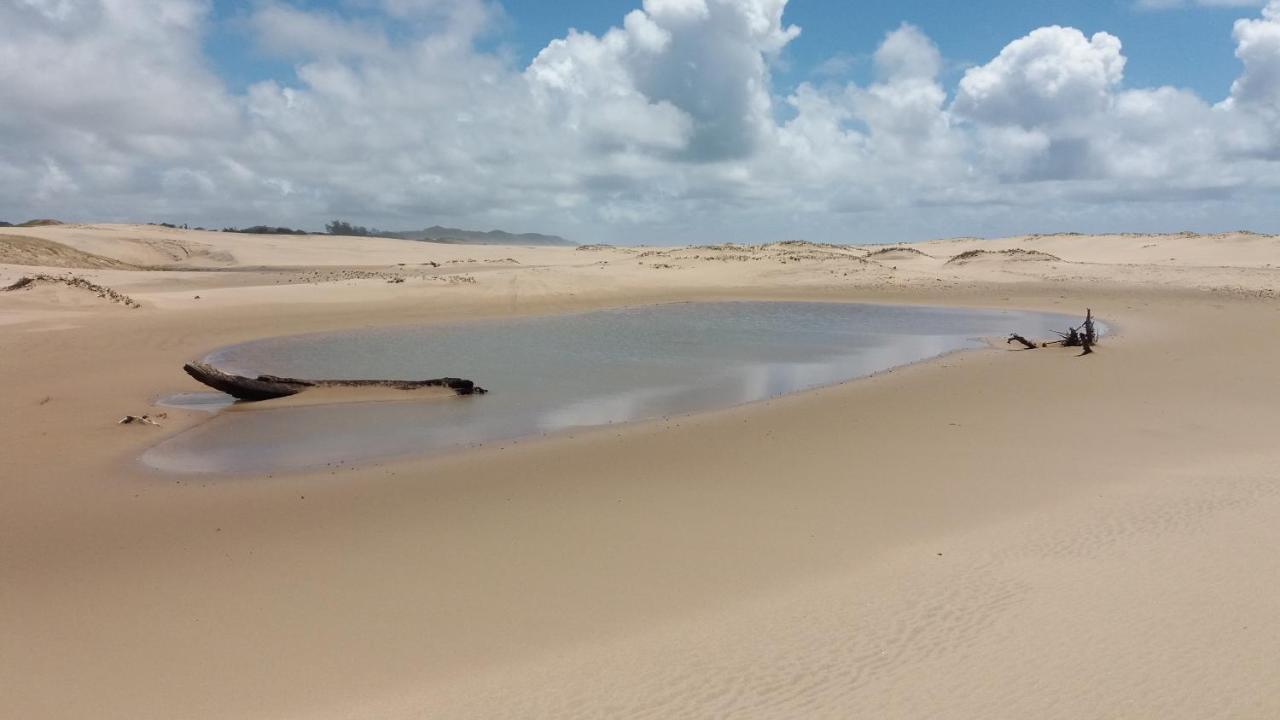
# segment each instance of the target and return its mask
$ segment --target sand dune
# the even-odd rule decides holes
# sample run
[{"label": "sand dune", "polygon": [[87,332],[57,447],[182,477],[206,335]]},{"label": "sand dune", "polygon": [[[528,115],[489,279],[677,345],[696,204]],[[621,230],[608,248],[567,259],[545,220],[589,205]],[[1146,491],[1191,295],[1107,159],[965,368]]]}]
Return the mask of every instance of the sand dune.
[{"label": "sand dune", "polygon": [[[20,257],[60,265],[0,264],[0,285],[33,272],[69,273],[136,298],[136,311],[57,285],[0,295],[0,373],[10,380],[0,407],[0,685],[6,716],[29,718],[476,717],[1270,718],[1280,716],[1276,545],[1280,543],[1278,338],[1280,238],[1254,235],[1054,236],[924,242],[867,259],[868,250],[801,243],[660,248],[473,247],[374,239],[234,235],[138,226],[68,225],[0,230],[0,237],[28,236]],[[270,335],[721,297],[945,304],[1099,313],[1116,331],[1087,359],[1067,350],[986,350],[954,355],[847,384],[706,414],[508,442],[436,457],[246,479],[161,475],[137,464],[144,448],[207,419],[203,413],[169,409],[161,427],[116,424],[121,415],[153,413],[158,395],[199,388],[180,366],[219,346]],[[1033,263],[989,253],[976,262],[944,263],[963,252],[1021,248],[1062,258]]]},{"label": "sand dune", "polygon": [[1271,267],[1276,265],[1275,256],[1276,236],[1242,232],[1206,235],[1186,233],[1158,235],[1140,234],[1084,235],[1077,234],[1021,236],[994,240],[969,239],[932,241],[916,245],[919,249],[938,255],[953,256],[969,250],[1002,250],[1020,248],[1045,252],[1073,262],[1095,262],[1107,264],[1134,264],[1160,266],[1206,267]]},{"label": "sand dune", "polygon": [[[0,228],[0,236],[18,234],[57,242],[82,251],[118,260],[132,265],[158,268],[295,267],[365,266],[407,262],[426,262],[439,257],[454,259],[470,258],[480,261],[505,258],[508,254],[506,246],[474,246],[362,237],[358,238],[323,235],[258,235],[174,229],[148,225],[83,225],[68,224],[39,228]],[[571,252],[573,248],[548,248],[561,253]]]},{"label": "sand dune", "polygon": [[131,265],[112,258],[92,254],[52,241],[39,238],[12,234],[0,234],[0,263],[6,264],[69,268],[131,268]]}]

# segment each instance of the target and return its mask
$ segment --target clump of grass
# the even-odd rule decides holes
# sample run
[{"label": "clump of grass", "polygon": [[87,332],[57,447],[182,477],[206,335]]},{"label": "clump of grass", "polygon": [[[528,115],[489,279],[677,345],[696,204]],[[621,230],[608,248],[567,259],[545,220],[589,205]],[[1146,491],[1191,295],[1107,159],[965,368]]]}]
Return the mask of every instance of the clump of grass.
[{"label": "clump of grass", "polygon": [[869,253],[866,257],[872,258],[893,253],[899,253],[914,254],[926,257],[933,257],[915,248],[899,246],[893,247],[886,247]]},{"label": "clump of grass", "polygon": [[1002,255],[1013,259],[1049,261],[1061,261],[1061,258],[1051,254],[1035,250],[1028,250],[1020,248],[1014,248],[999,251],[981,250],[972,250],[961,253],[948,260],[947,264],[963,262],[985,256],[998,256]]},{"label": "clump of grass", "polygon": [[89,291],[104,299],[124,305],[132,309],[142,307],[139,303],[130,297],[112,289],[92,282],[84,278],[72,275],[56,276],[41,273],[31,276],[26,276],[4,288],[3,291],[15,291],[33,286],[38,282],[44,282],[61,284]]}]

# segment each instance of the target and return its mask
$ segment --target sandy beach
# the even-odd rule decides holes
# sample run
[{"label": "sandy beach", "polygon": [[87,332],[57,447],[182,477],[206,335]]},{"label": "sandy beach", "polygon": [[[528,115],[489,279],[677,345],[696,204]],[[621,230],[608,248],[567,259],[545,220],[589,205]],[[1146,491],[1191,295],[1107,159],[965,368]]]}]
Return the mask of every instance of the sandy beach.
[{"label": "sandy beach", "polygon": [[[503,247],[322,236],[252,236],[125,224],[0,228],[0,287],[32,275],[75,276],[136,302],[135,309],[93,290],[45,280],[0,295],[0,469],[0,715],[18,718],[795,718],[1271,718],[1280,716],[1280,522],[1280,382],[1280,238],[1256,234],[1059,236],[943,240],[899,246]],[[180,367],[228,344],[284,334],[702,299],[796,299],[1095,312],[1114,330],[1089,358],[1067,349],[1015,350],[1000,343],[835,386],[707,413],[536,437],[433,456],[264,476],[164,475],[137,462],[143,450],[208,418],[205,413],[154,407],[157,396],[201,389]],[[162,413],[161,427],[116,424],[122,416]]]}]

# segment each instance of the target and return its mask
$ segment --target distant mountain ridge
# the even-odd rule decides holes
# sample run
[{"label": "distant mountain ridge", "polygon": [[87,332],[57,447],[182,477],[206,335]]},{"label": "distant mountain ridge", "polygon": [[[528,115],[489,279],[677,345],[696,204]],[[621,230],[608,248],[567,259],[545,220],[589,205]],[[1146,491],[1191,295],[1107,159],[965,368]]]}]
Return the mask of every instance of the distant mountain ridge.
[{"label": "distant mountain ridge", "polygon": [[18,227],[22,228],[48,226],[53,225],[59,225],[63,224],[61,221],[49,219],[36,219],[17,224],[5,221],[0,221],[0,227]]},{"label": "distant mountain ridge", "polygon": [[460,244],[573,246],[577,244],[559,236],[536,233],[528,233],[516,234],[500,230],[480,231],[444,227],[436,225],[419,231],[379,232],[381,236],[410,240]]}]

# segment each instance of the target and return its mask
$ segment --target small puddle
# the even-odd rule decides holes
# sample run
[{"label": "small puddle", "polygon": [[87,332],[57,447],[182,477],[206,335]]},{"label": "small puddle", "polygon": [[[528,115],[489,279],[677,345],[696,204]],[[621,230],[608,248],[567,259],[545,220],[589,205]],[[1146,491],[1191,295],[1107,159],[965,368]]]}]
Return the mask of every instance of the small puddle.
[{"label": "small puddle", "polygon": [[162,396],[155,401],[155,405],[162,407],[216,413],[235,404],[236,400],[232,396],[219,392],[182,392]]}]

